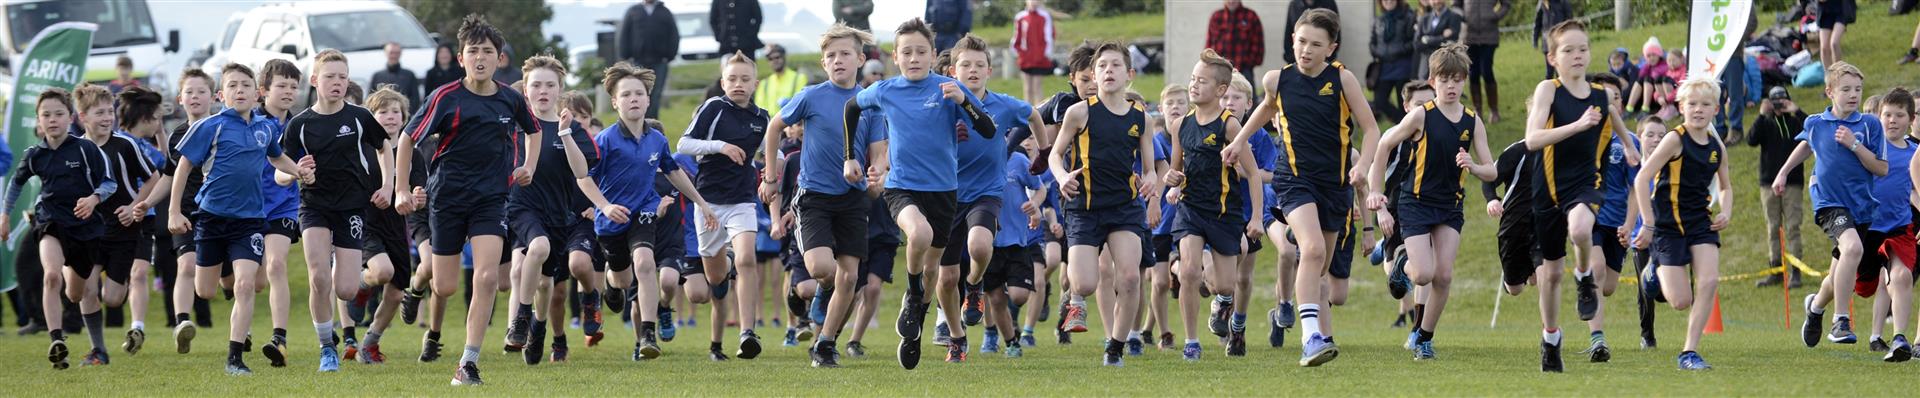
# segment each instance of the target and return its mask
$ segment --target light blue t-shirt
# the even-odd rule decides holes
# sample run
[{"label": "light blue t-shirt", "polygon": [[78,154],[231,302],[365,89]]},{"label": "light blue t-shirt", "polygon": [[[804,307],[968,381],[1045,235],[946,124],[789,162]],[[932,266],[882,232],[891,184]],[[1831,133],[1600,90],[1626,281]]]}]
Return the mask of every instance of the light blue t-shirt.
[{"label": "light blue t-shirt", "polygon": [[[869,111],[878,110],[888,120],[889,156],[891,167],[884,183],[885,188],[932,192],[956,191],[958,187],[957,177],[958,163],[956,128],[972,129],[972,123],[960,105],[945,99],[941,87],[943,83],[959,83],[948,77],[937,74],[918,81],[910,81],[903,77],[895,77],[877,82],[856,95],[857,105]],[[980,101],[969,91],[962,90],[968,101],[977,105]]]},{"label": "light blue t-shirt", "polygon": [[1870,229],[1877,232],[1889,232],[1913,222],[1913,212],[1910,208],[1909,193],[1913,192],[1913,185],[1910,175],[1910,162],[1920,141],[1912,138],[1902,138],[1907,146],[1903,148],[1893,145],[1886,145],[1883,154],[1888,163],[1887,175],[1874,178],[1872,194],[1877,201],[1879,209],[1871,224]]},{"label": "light blue t-shirt", "polygon": [[1027,190],[1037,190],[1041,187],[1039,178],[1026,172],[1031,163],[1025,153],[1015,151],[1009,156],[1002,178],[1003,191],[998,195],[1001,199],[1002,206],[999,217],[1000,230],[995,234],[994,247],[1009,247],[1029,244],[1040,231],[1028,227],[1029,219],[1025,213],[1021,211],[1021,207],[1028,202]]},{"label": "light blue t-shirt", "polygon": [[[884,134],[870,134],[865,126],[848,135],[845,119],[845,105],[862,90],[856,88],[844,89],[827,82],[806,87],[785,103],[778,113],[783,122],[789,125],[804,123],[805,137],[801,144],[802,162],[798,177],[798,186],[805,191],[833,195],[839,195],[851,190],[865,190],[865,181],[849,184],[842,175],[843,162],[849,155],[863,165],[867,164],[867,145],[887,139]],[[848,136],[854,137],[850,146]]]}]

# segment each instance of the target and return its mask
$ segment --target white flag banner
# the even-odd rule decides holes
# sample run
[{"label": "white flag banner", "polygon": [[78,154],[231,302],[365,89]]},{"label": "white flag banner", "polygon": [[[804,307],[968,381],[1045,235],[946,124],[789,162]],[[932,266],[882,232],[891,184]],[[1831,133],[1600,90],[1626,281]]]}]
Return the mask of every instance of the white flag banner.
[{"label": "white flag banner", "polygon": [[1692,0],[1687,48],[1688,77],[1702,76],[1716,79],[1726,63],[1730,61],[1743,50],[1739,46],[1753,8],[1752,0]]}]

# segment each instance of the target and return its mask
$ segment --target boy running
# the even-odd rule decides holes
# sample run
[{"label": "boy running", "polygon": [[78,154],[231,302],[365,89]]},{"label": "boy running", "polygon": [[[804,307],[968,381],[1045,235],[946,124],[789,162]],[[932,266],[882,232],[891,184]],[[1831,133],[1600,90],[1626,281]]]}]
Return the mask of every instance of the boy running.
[{"label": "boy running", "polygon": [[[718,219],[719,225],[699,227],[699,251],[709,285],[722,284],[730,273],[737,273],[739,292],[740,347],[735,356],[743,359],[754,359],[762,352],[759,338],[753,329],[762,303],[762,268],[755,265],[755,240],[758,229],[754,179],[758,178],[752,159],[767,128],[768,112],[752,104],[752,91],[756,84],[754,61],[736,52],[722,63],[721,95],[710,98],[703,103],[677,145],[678,152],[699,158],[700,171],[694,181],[699,193],[711,201],[710,209]],[[725,253],[730,247],[734,254],[731,259]]]},{"label": "boy running", "polygon": [[[291,294],[287,278],[287,257],[292,244],[297,243],[302,235],[299,228],[300,192],[292,176],[275,173],[270,165],[262,165],[261,185],[265,196],[267,228],[264,235],[263,280],[269,293],[269,307],[273,328],[273,336],[261,351],[272,367],[286,367],[289,352],[285,336],[291,312]],[[285,127],[290,118],[300,84],[300,71],[289,60],[269,60],[260,70],[260,109],[268,120],[275,123],[269,139],[282,143],[283,149]],[[327,298],[325,292],[312,290],[320,286],[309,284],[309,310],[317,315],[324,307],[330,314],[336,300]],[[329,330],[319,334],[323,348],[332,342],[331,325],[321,325],[316,321],[315,330]]]},{"label": "boy running", "polygon": [[90,141],[77,138],[68,131],[74,120],[70,112],[74,101],[64,89],[52,88],[40,93],[36,101],[36,132],[43,141],[22,156],[19,168],[13,175],[6,194],[5,213],[0,213],[0,236],[10,236],[12,225],[7,215],[12,213],[28,180],[36,177],[41,180],[41,188],[35,202],[33,234],[39,236],[40,258],[43,278],[41,303],[51,342],[46,356],[56,370],[68,369],[68,351],[62,323],[65,319],[63,298],[79,304],[95,354],[88,355],[88,364],[105,364],[98,291],[86,288],[98,283],[99,274],[92,258],[96,242],[105,231],[104,213],[97,213],[98,205],[119,188],[110,177],[108,162],[103,152]]},{"label": "boy running", "polygon": [[[1852,329],[1849,314],[1851,303],[1841,291],[1849,281],[1855,281],[1867,246],[1863,237],[1880,213],[1871,191],[1873,178],[1887,174],[1888,163],[1884,154],[1885,143],[1883,126],[1876,116],[1859,111],[1864,77],[1857,67],[1845,62],[1838,62],[1828,67],[1825,94],[1833,101],[1828,110],[1808,118],[1802,133],[1794,139],[1802,142],[1789,157],[1771,188],[1777,195],[1785,191],[1786,173],[1812,155],[1818,156],[1809,192],[1815,209],[1815,220],[1835,242],[1838,253],[1819,292],[1805,297],[1806,318],[1802,328],[1803,343],[1810,347],[1816,346],[1820,339],[1821,321],[1827,304],[1838,300],[1832,331],[1826,338],[1836,344],[1852,344],[1858,340]],[[1856,287],[1856,292],[1871,297],[1871,291]]]},{"label": "boy running", "polygon": [[908,261],[907,289],[895,329],[903,339],[898,354],[901,365],[908,370],[918,367],[922,327],[928,306],[923,277],[928,266],[936,266],[950,239],[949,227],[955,217],[959,143],[970,135],[959,127],[965,127],[988,139],[997,134],[993,121],[983,110],[978,99],[953,79],[932,73],[934,57],[931,28],[918,18],[906,21],[897,30],[895,62],[902,71],[902,75],[875,83],[859,93],[847,106],[843,120],[854,120],[865,123],[859,116],[870,110],[877,111],[888,121],[888,154],[868,167],[867,178],[884,180],[884,197],[906,240]]},{"label": "boy running", "polygon": [[[1397,225],[1408,258],[1406,272],[1416,286],[1423,287],[1425,292],[1424,312],[1420,317],[1414,351],[1414,360],[1435,359],[1432,340],[1440,318],[1450,297],[1453,269],[1460,242],[1460,230],[1463,226],[1463,170],[1484,181],[1497,179],[1497,172],[1486,144],[1485,129],[1479,117],[1460,102],[1461,89],[1465,83],[1470,62],[1462,45],[1454,44],[1440,49],[1430,57],[1430,82],[1436,93],[1436,99],[1407,114],[1399,126],[1379,141],[1376,158],[1383,158],[1404,142],[1414,143],[1409,155],[1412,174],[1401,180],[1395,211],[1383,217],[1382,227],[1393,228]],[[1370,173],[1368,210],[1384,211],[1388,200],[1384,194],[1387,163],[1375,162]],[[1446,154],[1455,154],[1451,160]]]},{"label": "boy running", "polygon": [[[1085,296],[1095,293],[1105,284],[1116,303],[1107,337],[1103,366],[1122,366],[1122,352],[1133,322],[1138,295],[1141,254],[1145,225],[1151,222],[1137,198],[1144,192],[1156,192],[1159,181],[1139,176],[1154,176],[1152,134],[1146,130],[1145,104],[1128,100],[1124,89],[1135,73],[1125,50],[1116,43],[1104,43],[1095,49],[1094,73],[1098,94],[1068,108],[1050,157],[1050,169],[1060,183],[1066,209],[1069,246],[1068,275],[1073,292],[1067,300],[1069,330],[1086,322]],[[1099,262],[1101,248],[1112,250],[1110,263]],[[1150,195],[1148,206],[1158,206],[1159,195]],[[1132,167],[1137,162],[1141,167],[1137,173]]]},{"label": "boy running", "polygon": [[[514,169],[513,145],[504,145],[516,131],[536,142],[547,142],[522,95],[493,81],[492,75],[507,59],[499,50],[504,43],[500,33],[477,14],[468,16],[459,30],[462,64],[468,75],[458,83],[439,87],[408,125],[409,134],[400,140],[395,186],[409,186],[412,152],[404,150],[425,139],[437,136],[441,141],[429,160],[429,176],[426,188],[431,199],[427,206],[430,221],[434,276],[433,291],[440,298],[458,293],[462,245],[471,244],[473,252],[473,291],[467,314],[465,346],[452,385],[477,385],[482,383],[477,362],[493,307],[502,245],[507,231],[503,208],[509,186],[529,184],[541,152],[527,145],[524,166]],[[397,194],[394,203],[405,211],[412,205],[412,195]]]},{"label": "boy running", "polygon": [[[361,284],[378,287],[382,297],[365,338],[359,341],[359,358],[363,364],[384,364],[385,356],[380,347],[381,336],[388,328],[404,301],[404,294],[415,268],[409,251],[408,234],[405,217],[389,202],[384,208],[375,202],[375,208],[367,209],[367,237],[362,254],[366,268],[363,273]],[[374,120],[386,134],[376,149],[380,154],[380,174],[371,174],[381,187],[390,189],[393,179],[385,170],[392,170],[394,146],[405,125],[408,104],[405,96],[389,87],[382,87],[367,98],[365,109],[371,112]],[[416,189],[413,193],[416,204],[425,203],[424,192]],[[375,201],[387,201],[392,197],[371,199]]]},{"label": "boy running", "polygon": [[1328,328],[1321,321],[1322,304],[1328,301],[1321,289],[1322,278],[1329,270],[1332,249],[1347,221],[1352,205],[1352,185],[1365,181],[1374,153],[1362,150],[1356,162],[1348,159],[1352,151],[1352,123],[1364,128],[1360,148],[1374,148],[1380,133],[1357,78],[1340,63],[1328,61],[1339,45],[1332,39],[1339,37],[1340,27],[1335,13],[1315,9],[1302,15],[1291,38],[1298,63],[1267,74],[1261,84],[1270,95],[1266,105],[1259,107],[1235,136],[1226,156],[1231,159],[1246,148],[1249,137],[1271,120],[1279,118],[1282,153],[1274,181],[1279,207],[1297,242],[1301,252],[1294,290],[1299,306],[1298,322],[1303,328],[1302,366],[1318,366],[1335,359],[1339,353]]},{"label": "boy running", "polygon": [[[1201,347],[1197,338],[1198,312],[1205,288],[1223,296],[1231,296],[1245,236],[1259,237],[1264,233],[1258,222],[1239,205],[1240,199],[1251,199],[1254,208],[1264,207],[1264,195],[1251,193],[1249,182],[1262,175],[1251,156],[1239,156],[1238,164],[1225,163],[1223,150],[1230,136],[1241,128],[1239,119],[1219,101],[1230,87],[1234,70],[1230,62],[1210,50],[1204,50],[1194,68],[1187,92],[1193,112],[1176,120],[1169,131],[1171,140],[1179,143],[1171,147],[1169,169],[1163,178],[1165,184],[1174,188],[1167,194],[1169,200],[1179,202],[1174,218],[1173,234],[1178,241],[1181,261],[1175,264],[1181,282],[1178,296],[1186,337],[1182,358],[1191,361],[1200,360]],[[1212,253],[1211,261],[1203,257],[1203,253]]]},{"label": "boy running", "polygon": [[[1651,167],[1644,167],[1636,176],[1633,199],[1644,221],[1634,242],[1636,247],[1646,247],[1650,240],[1656,272],[1642,274],[1655,277],[1642,279],[1643,286],[1658,286],[1663,296],[1676,310],[1690,310],[1686,339],[1677,364],[1683,371],[1712,369],[1698,353],[1702,331],[1715,304],[1719,273],[1719,232],[1729,226],[1733,196],[1723,142],[1711,131],[1711,123],[1718,110],[1719,86],[1714,80],[1695,78],[1681,83],[1676,96],[1682,119],[1682,124],[1663,137],[1646,160]],[[1690,285],[1684,267],[1691,267],[1694,279]],[[1894,193],[1904,197],[1912,192],[1909,188]],[[1708,208],[1718,202],[1718,215]],[[1710,187],[1717,179],[1718,189]]]},{"label": "boy running", "polygon": [[[870,255],[867,225],[871,206],[864,172],[870,159],[886,152],[885,136],[848,128],[856,124],[844,119],[846,105],[859,92],[857,72],[866,55],[860,50],[873,43],[871,34],[837,24],[821,36],[821,65],[828,73],[828,81],[805,88],[788,100],[768,128],[762,142],[763,159],[770,159],[773,169],[785,169],[786,160],[777,154],[780,133],[793,125],[803,125],[804,132],[797,159],[799,192],[793,200],[798,223],[797,240],[808,274],[822,285],[819,297],[826,297],[826,316],[815,345],[808,350],[813,367],[838,367],[836,342],[859,296],[854,287],[863,284],[862,260]],[[769,198],[776,184],[761,183],[761,196]]]},{"label": "boy running", "polygon": [[290,119],[281,144],[291,157],[315,164],[315,182],[302,188],[300,219],[305,246],[310,309],[320,345],[320,372],[339,371],[339,353],[333,332],[334,316],[331,297],[353,300],[362,285],[362,248],[367,236],[366,213],[388,207],[393,196],[391,186],[379,180],[382,165],[391,164],[390,153],[383,150],[388,133],[367,109],[345,102],[348,74],[347,58],[339,51],[327,49],[316,55],[310,82],[318,95],[313,106]]},{"label": "boy running", "polygon": [[[135,137],[115,131],[115,99],[106,87],[84,84],[74,90],[75,105],[80,112],[81,136],[93,143],[104,153],[108,166],[108,177],[117,183],[117,190],[104,197],[98,208],[103,216],[106,231],[95,241],[93,263],[101,269],[104,279],[89,273],[81,273],[88,299],[95,300],[100,307],[119,307],[128,301],[130,279],[138,237],[144,229],[145,214],[132,206],[133,200],[142,189],[141,184],[151,176],[151,164]],[[102,343],[103,312],[97,310],[90,313],[82,310],[82,319],[97,347],[85,357],[88,364],[105,365],[109,359]],[[136,323],[144,318],[142,305],[133,316]],[[132,110],[134,106],[128,105],[120,109]]]},{"label": "boy running", "polygon": [[194,231],[198,265],[206,268],[230,262],[235,272],[234,301],[228,338],[227,373],[234,375],[252,374],[241,358],[252,322],[255,296],[259,286],[259,262],[263,255],[267,195],[261,184],[268,165],[279,171],[295,175],[302,181],[312,182],[312,169],[298,166],[282,152],[278,141],[271,139],[279,125],[255,109],[257,93],[253,72],[241,64],[229,64],[222,69],[221,89],[216,93],[223,99],[228,109],[195,125],[181,141],[175,176],[189,174],[198,165],[205,165],[205,183],[195,196],[199,209],[191,223],[181,211],[188,180],[177,178],[172,181],[169,229],[178,235]]}]

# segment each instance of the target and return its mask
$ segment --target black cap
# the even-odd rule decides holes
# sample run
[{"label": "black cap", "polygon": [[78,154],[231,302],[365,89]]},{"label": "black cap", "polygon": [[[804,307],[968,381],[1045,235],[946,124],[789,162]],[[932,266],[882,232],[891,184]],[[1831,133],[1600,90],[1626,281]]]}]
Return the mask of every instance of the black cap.
[{"label": "black cap", "polygon": [[1770,89],[1767,98],[1770,99],[1776,99],[1791,100],[1788,91],[1783,87],[1777,86]]}]

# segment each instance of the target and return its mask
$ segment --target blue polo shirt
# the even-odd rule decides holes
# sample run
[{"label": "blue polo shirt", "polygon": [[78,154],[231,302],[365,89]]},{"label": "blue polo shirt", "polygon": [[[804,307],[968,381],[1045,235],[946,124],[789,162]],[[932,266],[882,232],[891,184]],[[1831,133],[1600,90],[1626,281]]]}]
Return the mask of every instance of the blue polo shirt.
[{"label": "blue polo shirt", "polygon": [[[832,195],[840,195],[852,190],[865,190],[865,181],[849,184],[842,176],[844,160],[850,157],[864,166],[868,163],[867,149],[869,144],[885,140],[884,130],[869,129],[864,121],[850,135],[845,120],[847,103],[861,90],[841,88],[828,82],[808,86],[786,102],[779,112],[781,120],[788,125],[804,123],[805,137],[801,144],[802,160],[798,177],[799,187],[808,192]],[[874,119],[864,115],[862,119]]]},{"label": "blue polo shirt", "polygon": [[[300,193],[298,180],[285,185],[280,185],[275,179],[277,170],[269,163],[263,163],[261,179],[261,185],[265,199],[264,204],[265,218],[269,220],[292,218],[297,217],[300,204]],[[269,131],[269,139],[284,146],[285,121],[271,115],[260,108],[255,108],[253,116],[257,119],[262,119],[272,123],[273,127]]]},{"label": "blue polo shirt", "polygon": [[1837,118],[1830,109],[1807,118],[1803,130],[1794,140],[1809,143],[1816,158],[1811,183],[1808,190],[1814,209],[1845,208],[1858,220],[1876,215],[1876,203],[1870,192],[1874,176],[1868,171],[1850,149],[1839,144],[1832,136],[1839,126],[1847,126],[1855,135],[1854,139],[1864,148],[1875,154],[1878,159],[1886,160],[1884,131],[1878,117],[1857,111],[1846,118]]},{"label": "blue polo shirt", "polygon": [[201,210],[222,217],[245,219],[264,219],[266,215],[266,194],[261,184],[262,170],[269,168],[267,158],[283,155],[282,149],[274,131],[278,129],[277,123],[257,114],[249,120],[243,119],[234,109],[227,109],[202,121],[190,128],[177,149],[180,155],[192,165],[201,167],[205,175],[205,180],[195,199]]},{"label": "blue polo shirt", "polygon": [[[615,123],[595,136],[593,141],[601,153],[600,161],[588,172],[610,203],[627,207],[634,214],[652,213],[658,206],[661,196],[654,189],[655,174],[668,173],[681,169],[679,163],[673,160],[674,155],[668,150],[666,138],[659,131],[648,129],[638,136],[633,135],[624,123]],[[613,235],[625,232],[629,224],[616,223],[597,211],[594,223],[596,233],[602,235]]]},{"label": "blue polo shirt", "polygon": [[1001,229],[995,234],[994,247],[1005,247],[1027,245],[1039,231],[1028,227],[1029,219],[1021,208],[1028,200],[1027,190],[1036,190],[1042,188],[1039,178],[1026,172],[1032,161],[1024,153],[1016,151],[1009,155],[1002,180],[1003,191],[1000,195],[1002,206],[999,217]]},{"label": "blue polo shirt", "polygon": [[[1640,167],[1630,166],[1625,160],[1626,151],[1620,140],[1609,140],[1602,170],[1604,202],[1595,215],[1597,225],[1615,229],[1624,223],[1631,187]],[[1639,145],[1638,136],[1628,135],[1629,145]]]},{"label": "blue polo shirt", "polygon": [[984,137],[970,130],[971,139],[960,143],[957,150],[960,166],[958,176],[960,188],[957,197],[959,202],[968,203],[977,201],[984,197],[1001,197],[1005,204],[1006,199],[1001,193],[1007,173],[1006,168],[1009,160],[1007,138],[1008,133],[1012,128],[1028,126],[1028,118],[1033,112],[1031,106],[1015,98],[999,93],[990,93],[980,99],[982,109],[994,122],[995,128],[999,130],[993,137]]}]

